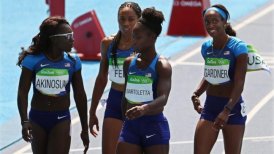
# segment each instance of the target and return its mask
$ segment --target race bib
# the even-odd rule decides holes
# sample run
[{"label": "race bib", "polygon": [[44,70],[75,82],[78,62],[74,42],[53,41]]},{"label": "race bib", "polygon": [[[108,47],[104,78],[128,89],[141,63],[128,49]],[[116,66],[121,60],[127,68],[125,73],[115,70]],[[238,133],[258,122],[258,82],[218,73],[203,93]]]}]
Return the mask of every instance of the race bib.
[{"label": "race bib", "polygon": [[109,79],[114,82],[120,84],[124,84],[125,82],[125,80],[123,70],[123,65],[125,58],[117,58],[117,66],[114,65],[112,59],[113,58],[110,58],[109,63]]},{"label": "race bib", "polygon": [[66,89],[65,88],[68,83],[69,79],[69,74],[67,69],[59,69],[49,68],[45,68],[41,70],[36,74],[35,87],[37,90],[46,95],[58,95],[64,93],[66,93]]},{"label": "race bib", "polygon": [[229,74],[228,75],[230,61],[228,59],[220,58],[206,58],[205,61],[204,76],[205,80],[206,80],[210,83],[214,85],[221,84],[225,83],[230,81]]},{"label": "race bib", "polygon": [[153,100],[153,91],[152,86],[153,80],[150,78],[145,76],[129,75],[133,72],[129,72],[128,78],[127,85],[125,93],[125,96],[129,103],[135,104],[139,104],[144,102],[148,102]]}]

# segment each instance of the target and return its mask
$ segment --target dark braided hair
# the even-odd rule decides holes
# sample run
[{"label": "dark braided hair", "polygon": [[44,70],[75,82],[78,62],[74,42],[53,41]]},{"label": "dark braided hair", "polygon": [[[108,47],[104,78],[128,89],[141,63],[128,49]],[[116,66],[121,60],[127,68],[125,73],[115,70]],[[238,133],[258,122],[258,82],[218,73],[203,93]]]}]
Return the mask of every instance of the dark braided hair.
[{"label": "dark braided hair", "polygon": [[[230,14],[226,8],[226,7],[221,4],[217,4],[210,6],[213,7],[220,9],[225,12],[226,16],[227,14],[227,19],[225,19],[222,17],[221,16],[222,20],[227,20],[225,21],[229,20],[230,16]],[[225,29],[226,34],[230,35],[231,36],[236,36],[236,32],[232,27],[230,23],[227,23]],[[204,10],[203,15],[205,14],[206,10]]]},{"label": "dark braided hair", "polygon": [[[117,63],[117,50],[121,37],[121,33],[120,29],[114,37],[113,41],[113,45],[111,49],[111,57],[113,61],[112,62],[115,66],[119,65]],[[126,8],[124,7],[129,7],[133,9],[138,17],[139,19],[141,16],[141,12],[142,12],[140,7],[137,3],[133,2],[124,2],[124,3],[120,5],[118,12],[119,13],[121,9]]]},{"label": "dark braided hair", "polygon": [[[50,47],[50,39],[49,37],[58,33],[60,25],[64,24],[68,24],[69,25],[68,21],[64,18],[60,16],[53,16],[45,19],[42,23],[39,28],[40,32],[35,36],[33,37],[32,42],[28,49],[26,51],[22,46],[22,51],[19,56],[18,60],[17,65],[21,67],[21,64],[24,58],[29,54],[34,55],[42,53],[48,52],[48,48]],[[75,59],[69,54],[68,53],[69,58],[75,61]]]},{"label": "dark braided hair", "polygon": [[142,15],[142,16],[139,20],[139,22],[146,26],[149,29],[156,34],[157,38],[158,37],[162,30],[162,23],[165,19],[164,20],[164,16],[162,12],[157,10],[153,7],[149,8],[147,8],[143,10]]}]

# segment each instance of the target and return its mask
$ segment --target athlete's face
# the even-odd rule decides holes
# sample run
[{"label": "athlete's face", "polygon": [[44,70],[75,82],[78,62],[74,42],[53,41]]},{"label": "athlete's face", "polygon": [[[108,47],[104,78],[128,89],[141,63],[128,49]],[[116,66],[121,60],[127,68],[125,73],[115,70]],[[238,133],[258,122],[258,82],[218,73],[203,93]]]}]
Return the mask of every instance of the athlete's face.
[{"label": "athlete's face", "polygon": [[138,17],[135,11],[130,7],[125,7],[121,9],[118,13],[118,18],[119,28],[122,33],[130,35],[132,34],[132,30],[138,19]]},{"label": "athlete's face", "polygon": [[205,27],[208,33],[211,37],[215,37],[221,34],[225,33],[225,27],[226,21],[221,18],[220,13],[219,15],[216,11],[212,10],[210,11],[208,11],[204,16],[204,21]]},{"label": "athlete's face", "polygon": [[73,34],[71,27],[67,24],[63,24],[58,27],[58,33],[50,37],[52,41],[54,46],[55,46],[59,49],[61,50],[59,51],[69,51],[67,52],[71,51],[71,50],[73,46],[74,41]]},{"label": "athlete's face", "polygon": [[133,33],[132,35],[134,43],[133,46],[137,51],[138,52],[146,52],[150,47],[154,46],[155,40],[155,34],[149,30],[149,29],[139,22],[137,22],[134,27],[133,29]]}]

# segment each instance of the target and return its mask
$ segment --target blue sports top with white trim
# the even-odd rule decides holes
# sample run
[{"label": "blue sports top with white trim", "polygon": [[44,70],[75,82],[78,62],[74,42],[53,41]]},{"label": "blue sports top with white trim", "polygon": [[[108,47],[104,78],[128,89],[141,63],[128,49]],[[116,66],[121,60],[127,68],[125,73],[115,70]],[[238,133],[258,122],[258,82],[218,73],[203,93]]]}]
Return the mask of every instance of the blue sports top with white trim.
[{"label": "blue sports top with white trim", "polygon": [[205,61],[204,78],[209,82],[212,84],[222,84],[228,82],[233,81],[234,76],[235,72],[236,58],[237,57],[242,54],[246,54],[248,53],[247,44],[239,39],[235,37],[229,37],[229,39],[226,44],[225,44],[223,49],[219,50],[217,50],[213,49],[213,40],[209,40],[203,43],[201,51],[203,57]]},{"label": "blue sports top with white trim", "polygon": [[141,69],[137,68],[136,62],[138,57],[138,54],[131,62],[128,71],[127,82],[126,86],[125,97],[129,103],[134,104],[146,104],[152,102],[157,96],[157,85],[158,77],[156,69],[158,60],[160,55],[156,55],[153,60],[147,68],[143,69]]},{"label": "blue sports top with white trim", "polygon": [[64,52],[64,58],[58,61],[52,61],[47,58],[43,53],[41,53],[37,55],[27,55],[22,62],[22,67],[24,67],[32,71],[33,73],[33,78],[32,80],[34,93],[38,91],[43,94],[45,95],[52,96],[63,96],[70,93],[70,85],[72,78],[73,73],[81,69],[81,62],[78,56],[76,55],[72,57],[76,60],[74,60],[69,57],[67,53]]}]

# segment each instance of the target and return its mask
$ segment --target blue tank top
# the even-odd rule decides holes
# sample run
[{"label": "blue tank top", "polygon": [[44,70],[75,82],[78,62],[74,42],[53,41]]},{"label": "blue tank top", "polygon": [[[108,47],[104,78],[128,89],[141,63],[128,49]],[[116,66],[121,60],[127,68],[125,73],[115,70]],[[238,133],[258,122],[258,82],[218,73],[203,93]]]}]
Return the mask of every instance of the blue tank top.
[{"label": "blue tank top", "polygon": [[201,51],[203,57],[205,61],[204,76],[204,77],[209,83],[214,84],[223,84],[228,82],[233,81],[235,70],[236,59],[239,55],[248,53],[247,44],[235,37],[230,37],[223,50],[217,50],[213,49],[212,44],[213,40],[209,40],[203,43]]},{"label": "blue tank top", "polygon": [[117,83],[118,84],[124,84],[125,82],[125,80],[123,72],[123,64],[126,58],[133,54],[134,49],[132,48],[131,48],[127,50],[122,50],[118,49],[116,50],[117,66],[114,63],[114,61],[111,55],[112,55],[111,51],[113,47],[114,41],[110,44],[110,45],[107,52],[109,68],[109,79],[113,82]]},{"label": "blue tank top", "polygon": [[62,96],[70,93],[70,85],[72,78],[73,73],[81,69],[81,62],[78,56],[74,56],[75,61],[69,58],[67,53],[64,53],[64,57],[62,60],[54,62],[55,61],[50,61],[42,52],[41,54],[35,55],[27,55],[22,62],[22,67],[24,67],[32,71],[33,73],[33,80],[32,78],[34,92],[40,91],[39,92],[45,95],[54,96]]},{"label": "blue tank top", "polygon": [[157,96],[157,81],[158,79],[156,69],[159,56],[160,55],[156,55],[155,57],[148,67],[144,69],[141,69],[137,68],[136,62],[138,57],[138,54],[131,62],[128,71],[127,82],[125,94],[125,97],[129,103],[134,104],[146,104],[152,102]]}]

